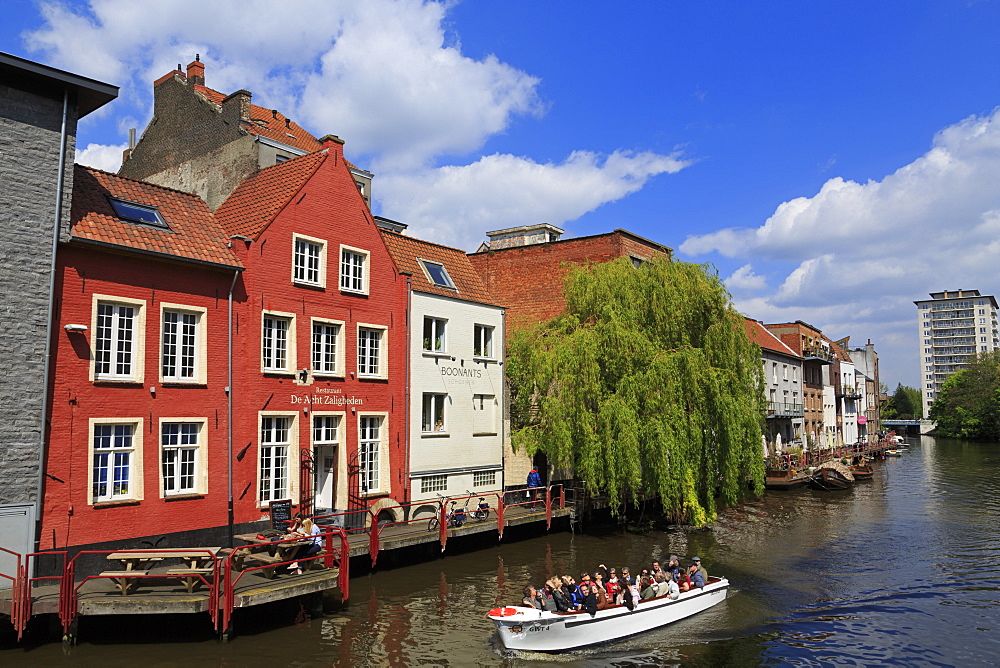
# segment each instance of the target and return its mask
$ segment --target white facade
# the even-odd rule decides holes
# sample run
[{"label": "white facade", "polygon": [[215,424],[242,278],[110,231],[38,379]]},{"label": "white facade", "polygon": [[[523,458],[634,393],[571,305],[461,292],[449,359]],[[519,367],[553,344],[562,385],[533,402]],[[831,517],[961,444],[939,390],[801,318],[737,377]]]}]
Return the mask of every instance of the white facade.
[{"label": "white facade", "polygon": [[997,302],[993,296],[983,295],[977,290],[956,290],[929,294],[932,299],[916,301],[920,367],[920,374],[924,416],[928,415],[929,409],[947,378],[959,370],[966,368],[977,354],[990,352],[1000,346],[1000,327],[998,327]]},{"label": "white facade", "polygon": [[437,500],[439,496],[461,496],[499,491],[503,486],[503,440],[504,394],[503,367],[504,315],[500,307],[414,291],[411,296],[410,319],[410,425],[409,480],[412,500]]},{"label": "white facade", "polygon": [[855,368],[852,362],[840,361],[840,384],[843,396],[839,399],[842,419],[842,438],[844,444],[852,444],[858,442],[858,431],[857,418],[860,404]]}]

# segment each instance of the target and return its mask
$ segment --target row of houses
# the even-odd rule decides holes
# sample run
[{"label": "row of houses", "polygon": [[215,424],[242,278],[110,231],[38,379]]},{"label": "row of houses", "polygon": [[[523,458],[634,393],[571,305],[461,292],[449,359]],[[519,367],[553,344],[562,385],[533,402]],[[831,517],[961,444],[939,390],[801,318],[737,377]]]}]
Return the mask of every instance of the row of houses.
[{"label": "row of houses", "polygon": [[747,318],[744,323],[748,336],[761,347],[767,411],[766,434],[770,452],[791,447],[824,448],[867,441],[877,436],[880,430],[880,407],[885,398],[881,390],[877,353],[870,339],[863,347],[850,348],[849,336],[834,342],[817,328],[803,321],[767,324]]},{"label": "row of houses", "polygon": [[218,544],[266,519],[271,502],[288,500],[306,514],[369,510],[395,519],[432,512],[439,495],[485,494],[523,485],[534,461],[511,451],[507,432],[503,366],[506,329],[552,317],[563,310],[562,279],[572,265],[629,256],[635,264],[672,254],[670,249],[623,230],[565,240],[559,228],[545,224],[495,231],[474,254],[412,237],[403,223],[371,215],[372,174],[346,160],[343,140],[333,135],[315,137],[278,111],[255,105],[246,89],[225,95],[206,86],[205,65],[197,60],[154,81],[154,116],[139,139],[131,142],[117,174],[73,164],[76,121],[115,99],[116,87],[0,53],[0,142],[9,159],[1,162],[3,224],[0,228],[0,284],[5,296],[1,325],[14,353],[14,367],[0,378],[0,453],[8,483],[0,488],[0,545],[15,552],[151,545]]}]

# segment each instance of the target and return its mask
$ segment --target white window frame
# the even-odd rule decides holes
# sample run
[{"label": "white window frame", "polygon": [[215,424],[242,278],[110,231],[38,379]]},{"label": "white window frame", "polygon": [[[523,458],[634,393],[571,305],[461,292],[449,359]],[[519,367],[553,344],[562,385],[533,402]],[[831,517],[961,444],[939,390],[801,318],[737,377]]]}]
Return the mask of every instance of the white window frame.
[{"label": "white window frame", "polygon": [[449,401],[449,395],[445,393],[423,393],[421,407],[421,432],[426,435],[447,433],[447,405]]},{"label": "white window frame", "polygon": [[[457,292],[457,288],[447,269],[443,263],[418,257],[418,260],[428,281],[435,287],[453,290]],[[439,282],[433,275],[430,268],[432,266],[440,269],[446,282]]]},{"label": "white window frame", "polygon": [[[448,325],[448,320],[434,316],[424,316],[423,323],[423,328],[421,334],[421,344],[423,353],[438,354],[447,354],[448,346],[448,339],[447,335]],[[428,336],[428,330],[430,330],[430,336]],[[440,347],[436,346],[440,341]]]},{"label": "white window frame", "polygon": [[[356,331],[357,353],[355,360],[358,378],[377,378],[384,379],[388,377],[387,360],[387,327],[366,323],[358,323]],[[362,344],[363,340],[367,340],[367,337],[363,337],[363,331],[378,332],[377,369],[375,373],[369,372],[368,367],[371,356],[369,352],[370,344]],[[363,350],[365,352],[363,361],[362,356]]]},{"label": "white window frame", "polygon": [[[296,359],[296,319],[294,314],[274,311],[263,311],[261,318],[261,369],[262,373],[279,374],[293,374],[297,368]],[[285,339],[285,366],[277,366],[273,364],[278,349],[273,338],[269,347],[265,321],[270,319],[275,320],[283,320],[288,322]],[[272,364],[268,366],[267,359],[267,352],[270,351]]]},{"label": "white window frame", "polygon": [[[313,411],[310,422],[312,446],[319,446],[338,447],[341,443],[344,412]],[[329,427],[326,426],[322,427],[324,433],[318,433],[317,420],[333,420],[333,433],[332,438],[328,435]]]},{"label": "white window frame", "polygon": [[[344,338],[345,325],[344,321],[340,321],[317,318],[312,318],[310,330],[310,365],[314,376],[335,377],[343,377],[345,365]],[[334,352],[334,370],[329,370],[323,365],[318,366],[316,362],[317,352],[316,327],[337,327],[337,333],[333,340]],[[328,334],[324,334],[325,341],[322,345],[324,350],[322,354],[325,359],[328,355],[327,349],[330,344]]]},{"label": "white window frame", "polygon": [[[207,308],[169,303],[160,303],[160,346],[159,377],[161,383],[173,383],[204,384],[207,379]],[[174,364],[175,372],[169,375],[165,373],[165,362],[167,354],[168,314],[177,314],[185,316],[194,316],[194,343],[190,344],[193,349],[193,363],[190,368],[190,373],[185,374],[182,361],[183,355],[181,348],[186,345],[180,340],[182,333],[174,333],[175,339],[173,345],[177,350],[174,354],[176,360]],[[178,330],[182,327],[181,323],[177,323]]]},{"label": "white window frame", "polygon": [[[297,285],[325,288],[327,273],[327,244],[326,240],[299,234],[294,234],[292,240],[292,282]],[[315,256],[307,252],[311,246],[317,249]],[[301,243],[304,251],[299,251]]]},{"label": "white window frame", "polygon": [[[339,288],[343,292],[365,295],[369,294],[370,262],[370,252],[366,250],[341,244],[338,260],[339,264],[338,277]],[[356,263],[354,259],[349,259],[348,254],[359,257],[361,262],[360,278],[356,275]],[[345,267],[351,271],[345,273]],[[360,279],[361,285],[356,285]]]},{"label": "white window frame", "polygon": [[[159,441],[160,445],[159,472],[160,494],[162,498],[184,495],[202,495],[207,493],[207,418],[199,417],[171,417],[159,419]],[[172,453],[177,458],[183,450],[194,451],[193,464],[192,485],[188,487],[178,487],[174,489],[167,489],[167,477],[165,471],[166,461],[168,453]],[[196,426],[195,437],[197,441],[193,444],[189,443],[165,444],[166,426],[175,424]],[[175,470],[174,477],[179,479],[180,475],[177,470],[180,464],[178,459],[174,462]]]},{"label": "white window frame", "polygon": [[[90,381],[133,382],[142,382],[144,378],[146,301],[101,294],[94,294],[92,298],[92,332],[90,374]],[[109,371],[98,371],[99,364],[98,357],[99,336],[101,329],[98,321],[101,305],[110,305],[116,307],[112,325],[111,348],[107,362],[109,366]],[[126,341],[120,334],[118,308],[125,307],[134,309],[131,325],[131,340],[126,342],[130,344],[128,372],[118,373],[116,356],[124,351],[120,349]]]},{"label": "white window frame", "polygon": [[473,410],[472,420],[474,436],[481,435],[495,435],[498,433],[497,428],[497,411],[498,405],[495,395],[481,394],[474,394],[472,398]]},{"label": "white window frame", "polygon": [[488,487],[495,487],[497,470],[478,471],[473,471],[473,488]]},{"label": "white window frame", "polygon": [[446,491],[448,487],[448,474],[439,474],[435,475],[424,476],[420,478],[421,485],[420,494],[427,494]]},{"label": "white window frame", "polygon": [[[258,415],[257,482],[257,496],[259,508],[267,507],[270,501],[289,499],[296,500],[298,471],[298,427],[297,414],[277,411],[260,411]],[[266,496],[263,483],[266,463],[269,480],[273,478],[277,469],[276,458],[283,454],[285,458],[285,473],[284,488],[278,488],[270,484]],[[273,439],[275,424],[274,420],[287,419],[287,436],[285,441],[271,440],[265,441],[265,434],[270,433]],[[265,426],[270,426],[269,432],[265,432]]]},{"label": "white window frame", "polygon": [[[388,487],[384,485],[389,479],[387,444],[388,440],[388,414],[384,412],[378,413],[359,413],[357,420],[358,445],[359,487],[362,496],[377,494],[387,491]],[[370,432],[363,428],[367,420],[378,420],[378,438],[372,439]],[[375,457],[375,466],[371,468],[368,464],[370,456]]]},{"label": "white window frame", "polygon": [[[111,417],[89,419],[88,442],[88,504],[92,505],[125,501],[138,501],[143,499],[143,469],[142,464],[143,446],[142,442],[144,431],[142,418]],[[107,479],[109,493],[99,497],[95,494],[95,471],[96,457],[106,452],[128,454],[128,472],[127,477],[128,491],[122,495],[113,493],[115,463],[113,458],[108,464],[109,471]],[[126,448],[95,448],[95,436],[99,428],[121,425],[131,427],[131,445]]]},{"label": "white window frame", "polygon": [[[478,323],[474,325],[474,340],[473,344],[474,358],[479,359],[486,359],[490,360],[495,359],[493,339],[496,327]],[[475,351],[479,349],[478,353]]]}]

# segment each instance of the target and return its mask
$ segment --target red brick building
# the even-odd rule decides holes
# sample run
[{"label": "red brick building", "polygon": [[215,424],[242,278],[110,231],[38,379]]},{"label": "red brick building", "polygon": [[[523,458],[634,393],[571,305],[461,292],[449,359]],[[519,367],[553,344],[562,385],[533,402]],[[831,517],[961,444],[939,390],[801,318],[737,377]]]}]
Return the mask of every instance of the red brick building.
[{"label": "red brick building", "polygon": [[805,433],[817,440],[824,431],[824,415],[823,400],[824,376],[823,367],[832,364],[835,358],[834,353],[820,330],[802,321],[788,323],[765,324],[766,328],[803,359],[802,368],[802,380],[804,411],[803,429]]},{"label": "red brick building", "polygon": [[391,506],[405,498],[406,280],[398,272],[343,156],[343,142],[334,137],[324,137],[320,151],[273,165],[245,180],[216,211],[216,219],[233,241],[233,250],[247,269],[241,285],[248,298],[237,305],[233,392],[239,411],[233,428],[239,469],[237,491],[238,522],[262,518],[269,501],[288,498],[306,512],[358,509],[378,503]]},{"label": "red brick building", "polygon": [[562,230],[549,225],[536,225],[489,232],[492,239],[469,257],[485,284],[491,300],[508,308],[508,327],[516,329],[520,325],[545,321],[563,312],[565,308],[564,283],[566,275],[573,266],[602,263],[621,257],[629,257],[637,264],[654,257],[671,257],[672,249],[621,229],[598,235],[561,239]]},{"label": "red brick building", "polygon": [[195,196],[78,166],[75,171],[69,240],[58,248],[52,351],[52,395],[40,543],[40,550],[227,526],[228,515],[227,470],[228,293],[243,268],[204,202]]}]

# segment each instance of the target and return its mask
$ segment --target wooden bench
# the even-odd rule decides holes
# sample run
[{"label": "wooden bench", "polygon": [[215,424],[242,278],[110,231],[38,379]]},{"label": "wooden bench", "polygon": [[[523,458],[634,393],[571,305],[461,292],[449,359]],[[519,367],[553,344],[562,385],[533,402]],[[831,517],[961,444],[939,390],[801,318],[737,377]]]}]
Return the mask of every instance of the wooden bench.
[{"label": "wooden bench", "polygon": [[278,556],[272,556],[264,552],[246,554],[243,560],[243,568],[262,564],[271,566],[260,571],[265,578],[272,579],[277,575],[277,566],[273,565],[287,560]]},{"label": "wooden bench", "polygon": [[109,577],[115,585],[120,591],[123,596],[127,595],[131,589],[134,591],[138,584],[138,578],[134,576],[143,576],[149,574],[149,570],[121,570],[119,571],[104,571],[99,574],[103,577]]},{"label": "wooden bench", "polygon": [[187,589],[188,593],[193,593],[202,582],[201,575],[211,575],[213,572],[213,568],[195,568],[179,567],[177,568],[171,568],[167,570],[167,575],[183,575],[187,577],[181,578]]}]

